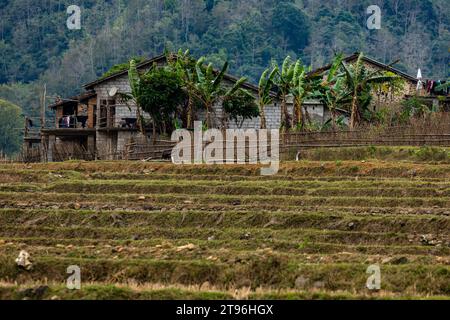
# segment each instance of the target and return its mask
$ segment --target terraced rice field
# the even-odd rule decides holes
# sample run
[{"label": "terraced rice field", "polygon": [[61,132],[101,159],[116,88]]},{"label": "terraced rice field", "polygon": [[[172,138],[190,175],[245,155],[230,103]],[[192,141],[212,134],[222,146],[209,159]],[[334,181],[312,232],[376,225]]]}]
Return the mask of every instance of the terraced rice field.
[{"label": "terraced rice field", "polygon": [[[177,166],[159,163],[126,162],[64,163],[27,165],[23,164],[0,165],[0,299],[253,299],[450,298],[450,165],[373,161],[311,162],[283,163],[278,176],[262,177],[255,166]],[[81,267],[82,289],[72,291],[65,288],[66,270],[71,264]],[[381,267],[381,291],[371,291],[366,288],[367,268],[375,263]],[[31,271],[16,267],[15,260],[22,249],[30,253],[32,265]]]}]

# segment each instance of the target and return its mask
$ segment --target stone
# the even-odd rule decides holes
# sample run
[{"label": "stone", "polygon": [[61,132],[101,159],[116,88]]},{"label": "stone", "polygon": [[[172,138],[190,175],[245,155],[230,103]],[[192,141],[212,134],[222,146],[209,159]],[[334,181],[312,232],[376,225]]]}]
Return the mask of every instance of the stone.
[{"label": "stone", "polygon": [[216,261],[219,259],[217,257],[213,256],[209,256],[209,258],[208,256],[206,260],[211,261]]},{"label": "stone", "polygon": [[122,247],[118,247],[114,250],[118,253],[120,253],[124,251],[124,248]]},{"label": "stone", "polygon": [[18,258],[15,261],[18,267],[22,268],[28,271],[32,269],[32,263],[30,260],[30,256],[28,252],[24,250],[22,250],[19,254]]},{"label": "stone", "polygon": [[356,226],[357,225],[353,222],[350,222],[348,225],[348,229],[350,230],[354,230]]},{"label": "stone", "polygon": [[442,243],[443,242],[438,240],[432,235],[422,235],[420,239],[420,240],[423,245],[432,246],[440,246]]},{"label": "stone", "polygon": [[251,233],[248,232],[246,233],[239,238],[242,240],[249,240],[251,237]]},{"label": "stone", "polygon": [[197,247],[193,244],[189,244],[187,245],[178,247],[176,250],[178,252],[184,251],[186,250],[191,251],[195,249]]},{"label": "stone", "polygon": [[144,196],[139,196],[138,200],[141,201],[145,201],[146,199],[146,197]]},{"label": "stone", "polygon": [[387,264],[391,263],[392,259],[391,257],[386,257],[388,258],[384,258],[381,263],[383,264]]}]

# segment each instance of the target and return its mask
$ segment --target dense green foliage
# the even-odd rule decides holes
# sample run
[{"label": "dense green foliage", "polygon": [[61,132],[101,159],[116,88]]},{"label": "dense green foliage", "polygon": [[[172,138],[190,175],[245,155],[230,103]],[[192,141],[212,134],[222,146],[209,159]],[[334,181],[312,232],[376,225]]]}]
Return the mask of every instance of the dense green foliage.
[{"label": "dense green foliage", "polygon": [[0,152],[7,154],[12,154],[19,151],[21,143],[19,132],[19,128],[23,126],[21,115],[21,108],[7,101],[0,99]]},{"label": "dense green foliage", "polygon": [[388,75],[383,71],[378,69],[374,71],[369,70],[364,66],[363,59],[363,54],[361,53],[355,64],[348,65],[342,61],[341,65],[344,72],[345,82],[345,86],[350,93],[352,98],[351,107],[351,114],[350,127],[353,128],[362,120],[364,111],[366,112],[371,101],[372,97],[371,93],[374,85],[381,85],[399,79],[394,75]]},{"label": "dense green foliage", "polygon": [[[193,56],[204,56],[218,66],[229,60],[231,73],[248,77],[250,81],[257,82],[263,70],[270,65],[272,58],[280,62],[289,54],[294,59],[300,58],[314,68],[329,62],[336,52],[352,53],[357,50],[366,52],[370,56],[387,63],[400,59],[399,67],[413,74],[421,67],[425,77],[447,78],[448,74],[448,44],[450,40],[450,10],[446,0],[381,0],[377,2],[382,9],[382,30],[371,30],[366,29],[366,9],[374,1],[300,0],[214,0],[114,0],[104,1],[82,0],[76,2],[82,9],[82,29],[78,31],[69,31],[66,26],[67,15],[66,8],[74,2],[70,0],[33,1],[29,0],[0,0],[0,83],[31,82],[37,81],[46,82],[50,93],[62,96],[76,94],[81,84],[86,83],[102,75],[114,65],[125,63],[133,56],[150,56],[159,55],[166,49],[190,48]],[[39,101],[30,97],[25,103],[11,99],[15,103],[22,106],[28,114]],[[13,86],[14,91],[32,90],[34,86]],[[4,98],[4,90],[0,90],[0,96]],[[29,94],[15,93],[17,97]]]},{"label": "dense green foliage", "polygon": [[182,80],[177,74],[168,68],[161,68],[155,67],[141,77],[140,87],[144,92],[141,103],[144,111],[148,112],[157,123],[172,120],[174,120],[169,117],[174,114],[176,110],[176,106],[180,104],[185,100],[186,96],[182,88]]},{"label": "dense green foliage", "polygon": [[240,127],[246,119],[252,119],[258,117],[260,113],[258,106],[255,100],[255,97],[245,90],[239,88],[236,93],[230,96],[224,100],[223,106],[227,116],[228,116],[228,119],[233,121]]},{"label": "dense green foliage", "polygon": [[133,101],[137,107],[138,117],[138,123],[142,132],[145,133],[144,119],[140,116],[144,113],[142,111],[146,112],[151,116],[153,131],[153,139],[156,139],[157,127],[164,126],[171,123],[175,120],[177,108],[186,99],[186,95],[183,89],[183,84],[182,79],[178,73],[169,66],[163,67],[152,66],[146,73],[140,74],[137,70],[136,65],[136,61],[132,60],[129,64],[129,78],[132,91],[131,94],[123,93],[121,95],[125,102]]},{"label": "dense green foliage", "polygon": [[262,74],[259,81],[258,88],[258,99],[260,118],[261,123],[260,124],[260,129],[266,129],[267,125],[265,115],[265,107],[273,103],[273,97],[271,93],[272,88],[275,84],[275,78],[278,74],[279,71],[278,66],[274,66],[274,67],[266,69]]},{"label": "dense green foliage", "polygon": [[143,131],[141,115],[144,110],[151,116],[153,123],[153,137],[156,137],[157,127],[161,127],[160,133],[173,129],[170,125],[176,123],[176,127],[192,128],[192,123],[196,118],[196,112],[199,108],[206,112],[206,127],[213,127],[220,124],[213,124],[211,114],[214,105],[223,102],[223,117],[221,125],[225,127],[227,122],[232,120],[238,123],[258,116],[259,112],[255,97],[240,87],[247,80],[243,77],[230,86],[225,83],[224,78],[228,68],[228,63],[225,63],[220,71],[215,69],[211,63],[204,65],[205,58],[202,57],[196,61],[189,54],[189,50],[183,53],[180,49],[177,55],[167,54],[168,65],[160,68],[156,64],[142,75],[137,71],[135,59],[130,61],[128,74],[131,87],[131,93],[121,93],[123,100],[127,103],[131,101],[136,105],[141,129]]}]

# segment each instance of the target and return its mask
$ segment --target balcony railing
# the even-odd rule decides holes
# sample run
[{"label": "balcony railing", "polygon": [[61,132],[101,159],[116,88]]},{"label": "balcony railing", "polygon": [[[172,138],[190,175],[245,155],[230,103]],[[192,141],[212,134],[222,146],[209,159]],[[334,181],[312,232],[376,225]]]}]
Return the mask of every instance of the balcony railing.
[{"label": "balcony railing", "polygon": [[138,129],[137,121],[137,117],[127,118],[115,118],[109,117],[111,118],[100,118],[99,123],[99,128],[114,129]]},{"label": "balcony railing", "polygon": [[56,123],[56,128],[59,129],[87,129],[88,127],[88,122],[89,118],[86,116],[64,116],[60,118],[59,118]]}]

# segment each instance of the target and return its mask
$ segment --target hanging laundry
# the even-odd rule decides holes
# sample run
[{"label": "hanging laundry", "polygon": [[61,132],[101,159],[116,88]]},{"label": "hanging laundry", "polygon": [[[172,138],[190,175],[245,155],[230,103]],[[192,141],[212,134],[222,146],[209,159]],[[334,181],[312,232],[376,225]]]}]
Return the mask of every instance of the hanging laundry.
[{"label": "hanging laundry", "polygon": [[70,128],[70,123],[71,121],[70,116],[64,116],[63,118],[62,116],[61,123],[61,127],[64,128]]},{"label": "hanging laundry", "polygon": [[434,86],[435,86],[435,82],[434,81],[430,81],[430,86],[429,93],[432,94],[433,94]]}]

